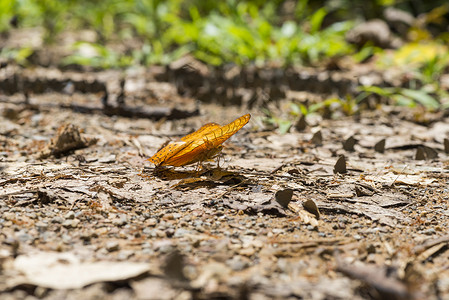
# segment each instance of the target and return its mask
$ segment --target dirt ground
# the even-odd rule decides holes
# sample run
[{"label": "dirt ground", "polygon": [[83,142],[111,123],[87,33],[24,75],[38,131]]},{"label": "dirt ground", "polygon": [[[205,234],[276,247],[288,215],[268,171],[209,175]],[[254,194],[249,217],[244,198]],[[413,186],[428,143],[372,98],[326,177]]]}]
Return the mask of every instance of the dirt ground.
[{"label": "dirt ground", "polygon": [[[390,299],[449,299],[449,219],[448,200],[449,122],[443,113],[428,114],[421,111],[380,106],[375,110],[367,110],[356,116],[330,119],[309,115],[284,135],[262,121],[261,102],[282,114],[290,99],[344,91],[352,86],[344,75],[333,73],[323,79],[322,73],[303,70],[284,73],[286,90],[278,87],[283,75],[276,71],[225,70],[223,79],[187,62],[191,69],[183,67],[136,69],[125,73],[117,71],[94,72],[62,71],[50,68],[23,69],[12,64],[0,69],[0,299]],[[218,169],[216,161],[205,163],[202,170],[195,166],[156,171],[148,160],[166,140],[175,140],[212,121],[225,124],[246,113],[253,114],[250,122],[226,142]]]}]

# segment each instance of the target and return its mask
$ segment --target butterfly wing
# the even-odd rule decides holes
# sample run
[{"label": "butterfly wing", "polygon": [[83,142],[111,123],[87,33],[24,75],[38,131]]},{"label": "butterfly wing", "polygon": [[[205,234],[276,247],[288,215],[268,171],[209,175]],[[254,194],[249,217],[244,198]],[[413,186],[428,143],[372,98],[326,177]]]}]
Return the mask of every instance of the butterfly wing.
[{"label": "butterfly wing", "polygon": [[148,160],[156,165],[156,166],[165,165],[164,162],[177,153],[189,145],[189,142],[186,142],[182,141],[180,142],[176,142],[170,143],[161,149],[155,154],[150,158]]},{"label": "butterfly wing", "polygon": [[215,123],[210,123],[203,125],[200,129],[181,138],[181,140],[185,142],[201,138],[206,134],[216,129],[221,127],[219,124]]},{"label": "butterfly wing", "polygon": [[[247,114],[226,125],[216,127],[217,124],[211,123],[215,129],[209,132],[205,130],[203,131],[207,133],[197,139],[193,140],[185,147],[167,159],[163,165],[182,166],[204,160],[216,154],[222,149],[217,149],[220,145],[238,131],[249,122],[251,115]],[[198,133],[204,126],[197,131]]]},{"label": "butterfly wing", "polygon": [[194,140],[202,137],[209,132],[213,131],[215,129],[220,128],[220,125],[215,123],[207,123],[200,128],[196,131],[181,138],[181,142],[176,142],[170,143],[164,147],[160,149],[157,153],[150,158],[148,160],[158,166],[161,165],[171,165],[170,163],[166,163],[168,159],[176,154],[181,150],[188,146],[188,144]]},{"label": "butterfly wing", "polygon": [[251,115],[247,114],[240,117],[228,124],[214,130],[206,134],[203,139],[205,143],[210,147],[216,147],[221,144],[228,139],[238,131],[249,122]]}]

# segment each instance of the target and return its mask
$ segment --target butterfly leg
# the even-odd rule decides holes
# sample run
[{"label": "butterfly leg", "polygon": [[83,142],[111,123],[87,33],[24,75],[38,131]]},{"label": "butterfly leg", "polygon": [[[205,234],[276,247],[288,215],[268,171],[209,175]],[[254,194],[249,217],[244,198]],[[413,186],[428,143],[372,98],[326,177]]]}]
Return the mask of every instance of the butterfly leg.
[{"label": "butterfly leg", "polygon": [[203,167],[202,162],[203,161],[199,160],[196,165],[195,170],[196,176],[200,176],[201,175],[200,173],[202,169],[203,171]]},{"label": "butterfly leg", "polygon": [[220,159],[222,156],[222,152],[220,152],[217,156],[217,169],[218,169],[222,168],[220,166]]}]

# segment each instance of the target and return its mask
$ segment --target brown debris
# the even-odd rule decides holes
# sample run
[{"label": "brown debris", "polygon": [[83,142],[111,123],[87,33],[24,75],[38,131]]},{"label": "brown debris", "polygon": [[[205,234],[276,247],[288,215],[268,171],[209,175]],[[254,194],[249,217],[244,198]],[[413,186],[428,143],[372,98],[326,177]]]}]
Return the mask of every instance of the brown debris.
[{"label": "brown debris", "polygon": [[416,299],[416,298],[406,285],[396,277],[395,279],[393,270],[389,270],[386,268],[382,268],[360,264],[354,265],[349,265],[339,262],[337,266],[337,271],[341,272],[351,278],[359,280],[365,284],[370,289],[374,289],[374,293],[371,291],[373,299],[403,300],[410,299]]},{"label": "brown debris", "polygon": [[78,126],[71,124],[67,124],[58,128],[56,135],[44,149],[40,152],[39,157],[40,159],[44,159],[50,156],[55,156],[57,157],[62,156],[73,150],[89,147],[97,142],[97,139],[83,137]]}]

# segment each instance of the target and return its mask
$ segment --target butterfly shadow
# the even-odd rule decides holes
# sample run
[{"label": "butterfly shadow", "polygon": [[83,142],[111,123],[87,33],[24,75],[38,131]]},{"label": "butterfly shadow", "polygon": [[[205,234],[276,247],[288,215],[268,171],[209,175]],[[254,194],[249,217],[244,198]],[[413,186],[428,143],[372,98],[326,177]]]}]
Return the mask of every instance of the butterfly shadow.
[{"label": "butterfly shadow", "polygon": [[219,167],[213,168],[208,168],[204,167],[200,170],[177,170],[170,168],[155,168],[152,175],[160,179],[169,181],[176,180],[180,180],[170,187],[180,189],[184,190],[195,189],[203,187],[207,187],[212,188],[221,185],[227,185],[229,186],[241,184],[249,179],[237,172],[227,171]]}]

